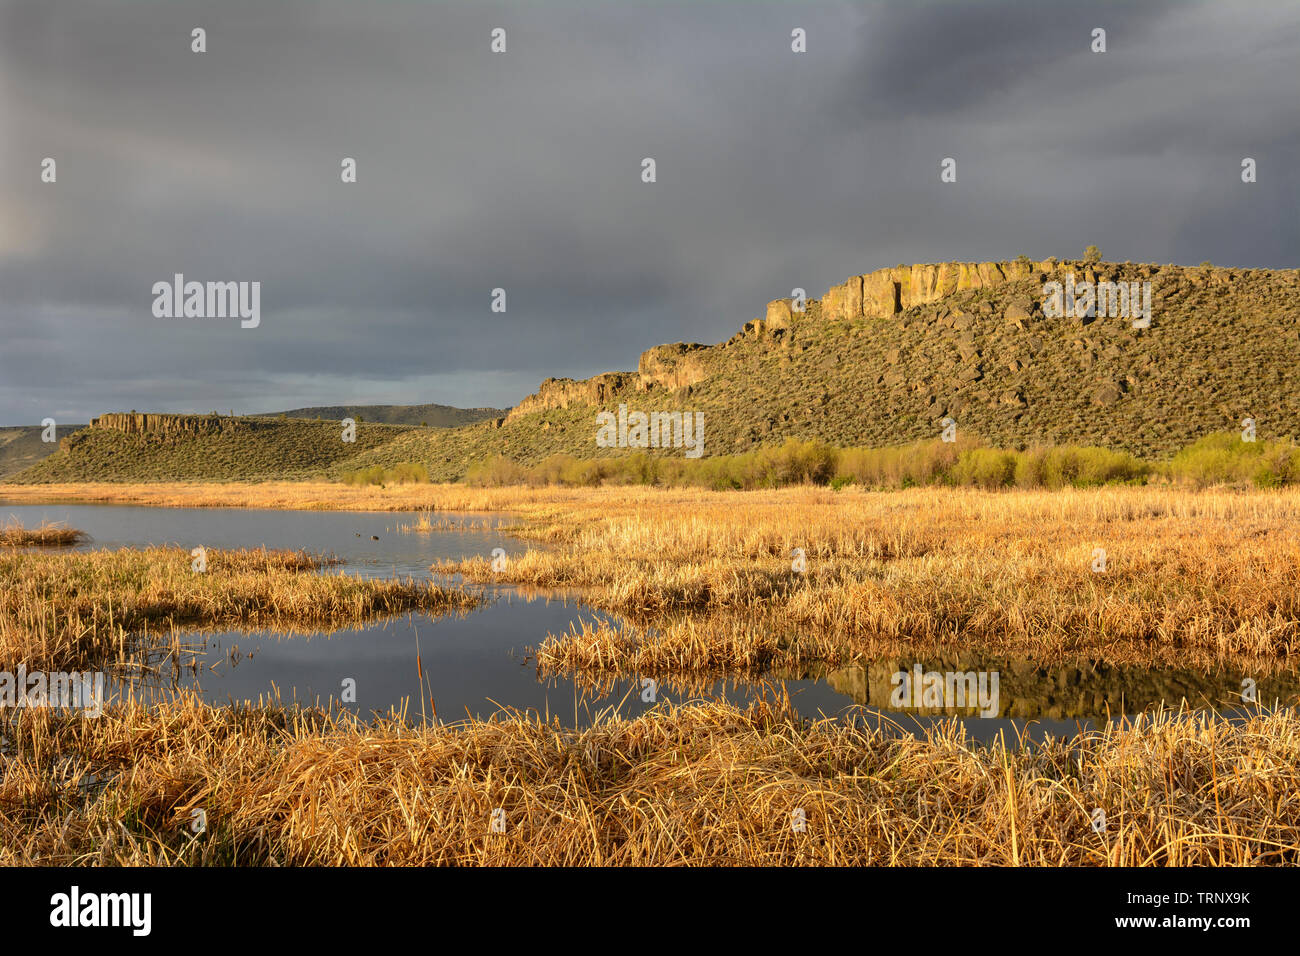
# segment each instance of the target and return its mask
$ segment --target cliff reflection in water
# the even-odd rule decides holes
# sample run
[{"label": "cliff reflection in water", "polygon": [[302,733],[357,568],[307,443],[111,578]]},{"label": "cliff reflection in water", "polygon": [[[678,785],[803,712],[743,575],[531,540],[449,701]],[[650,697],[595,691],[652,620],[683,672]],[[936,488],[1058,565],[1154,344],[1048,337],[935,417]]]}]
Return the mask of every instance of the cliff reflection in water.
[{"label": "cliff reflection in water", "polygon": [[1255,678],[1248,674],[1210,673],[1188,670],[1149,669],[1085,662],[1072,666],[1042,666],[1026,659],[976,658],[973,654],[947,657],[896,658],[840,668],[824,675],[831,687],[860,704],[887,711],[903,710],[909,713],[971,715],[978,709],[975,705],[920,708],[895,706],[895,675],[903,671],[911,675],[918,662],[926,673],[998,673],[997,716],[1005,718],[1098,718],[1187,703],[1190,707],[1227,709],[1245,706],[1242,681],[1253,680],[1256,701],[1264,707],[1297,705],[1300,701],[1300,675],[1289,673]]}]

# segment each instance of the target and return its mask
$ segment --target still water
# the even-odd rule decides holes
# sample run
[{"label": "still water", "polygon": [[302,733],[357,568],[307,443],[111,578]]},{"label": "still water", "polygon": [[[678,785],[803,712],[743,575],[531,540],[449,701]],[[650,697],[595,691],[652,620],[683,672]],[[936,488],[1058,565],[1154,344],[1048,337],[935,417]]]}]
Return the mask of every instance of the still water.
[{"label": "still water", "polygon": [[[421,612],[331,632],[285,635],[263,631],[232,630],[193,634],[197,667],[183,669],[167,686],[194,689],[213,703],[269,699],[338,705],[345,679],[355,681],[357,703],[348,707],[365,715],[403,708],[408,719],[487,717],[505,708],[531,711],[580,727],[608,708],[632,717],[654,706],[641,675],[629,674],[593,690],[568,679],[539,676],[529,652],[551,634],[561,634],[579,622],[612,618],[571,599],[530,595],[510,586],[481,587],[485,605],[462,616],[432,617]],[[449,526],[432,533],[402,533],[399,527],[417,520],[412,513],[163,508],[108,505],[10,505],[0,502],[0,524],[11,519],[31,528],[46,522],[66,524],[91,536],[78,549],[160,546],[289,549],[334,555],[344,563],[321,573],[431,578],[430,565],[439,560],[491,555],[497,547],[513,557],[528,547],[505,530],[512,522],[507,515],[433,515]],[[1020,660],[982,660],[964,655],[961,660],[925,662],[926,670],[998,670],[1000,677],[998,717],[962,717],[967,732],[976,739],[1067,733],[1185,697],[1196,705],[1229,706],[1236,692],[1237,676],[1165,671],[1126,671],[1094,666],[1048,669]],[[890,674],[913,667],[911,660],[777,676],[803,716],[848,716],[914,733],[937,719],[890,707]],[[717,697],[741,703],[773,688],[742,681],[721,681],[701,686],[655,685],[656,701]],[[1295,694],[1295,680],[1261,683],[1262,699]],[[417,668],[417,653],[423,672],[423,694]]]}]

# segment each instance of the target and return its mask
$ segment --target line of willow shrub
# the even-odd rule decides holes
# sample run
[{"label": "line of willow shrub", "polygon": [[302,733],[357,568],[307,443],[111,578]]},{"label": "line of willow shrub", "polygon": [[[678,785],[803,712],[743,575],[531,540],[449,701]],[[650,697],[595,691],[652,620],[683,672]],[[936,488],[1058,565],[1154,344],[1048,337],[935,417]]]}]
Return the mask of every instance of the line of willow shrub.
[{"label": "line of willow shrub", "polygon": [[1279,442],[1244,442],[1233,433],[1205,437],[1164,463],[1147,462],[1125,452],[1096,447],[1064,446],[1011,450],[984,447],[969,439],[949,444],[936,440],[885,448],[837,448],[819,442],[788,439],[783,445],[761,448],[748,453],[691,460],[637,452],[618,457],[582,459],[569,455],[553,455],[532,466],[501,457],[470,466],[465,481],[476,486],[549,485],[592,487],[608,484],[725,489],[770,488],[796,484],[829,484],[837,490],[848,483],[871,488],[900,488],[929,485],[968,486],[990,489],[1087,487],[1109,484],[1139,484],[1159,480],[1202,487],[1214,484],[1253,484],[1260,487],[1275,487],[1300,481],[1300,448]]},{"label": "line of willow shrub", "polygon": [[423,464],[399,463],[390,468],[377,465],[343,473],[342,479],[345,484],[357,486],[374,485],[384,486],[389,484],[426,483],[430,480],[427,469]]},{"label": "line of willow shrub", "polygon": [[1117,481],[1144,480],[1150,467],[1127,454],[1100,449],[1068,447],[1020,452],[983,448],[970,441],[946,443],[937,440],[896,447],[839,449],[819,442],[789,439],[783,444],[741,454],[694,459],[650,455],[641,451],[618,457],[582,459],[569,455],[553,455],[531,466],[501,457],[470,466],[465,481],[476,486],[549,485],[592,487],[607,484],[705,487],[715,489],[757,489],[799,484],[831,485],[837,488],[850,483],[870,487],[907,487],[919,485],[972,485],[989,488],[1082,486]]},{"label": "line of willow shrub", "polygon": [[1173,477],[1198,487],[1219,484],[1252,484],[1261,488],[1276,487],[1300,482],[1300,448],[1290,442],[1264,441],[1245,442],[1235,433],[1215,433],[1205,437],[1179,451],[1168,465]]}]

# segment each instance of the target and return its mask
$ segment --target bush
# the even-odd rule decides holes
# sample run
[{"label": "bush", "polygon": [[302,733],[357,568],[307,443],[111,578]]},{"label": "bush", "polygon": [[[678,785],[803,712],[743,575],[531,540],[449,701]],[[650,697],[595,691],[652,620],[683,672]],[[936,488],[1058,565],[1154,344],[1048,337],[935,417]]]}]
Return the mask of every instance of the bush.
[{"label": "bush", "polygon": [[[829,485],[837,491],[852,483],[869,488],[900,488],[933,485],[1040,488],[1086,487],[1120,483],[1142,483],[1159,474],[1198,485],[1251,483],[1260,487],[1275,487],[1300,482],[1300,448],[1279,442],[1244,442],[1235,434],[1213,434],[1180,451],[1169,464],[1151,464],[1124,452],[1097,447],[1063,446],[1017,451],[984,447],[969,438],[951,444],[935,440],[894,447],[837,449],[823,443],[789,438],[783,444],[736,455],[694,459],[638,453],[615,457],[582,460],[570,455],[553,455],[531,466],[502,457],[470,466],[465,481],[475,485],[559,485],[586,487],[613,484],[702,487],[716,490],[772,488],[798,484]],[[382,480],[398,480],[385,471]],[[357,474],[365,476],[377,470],[373,468]]]},{"label": "bush", "polygon": [[1151,471],[1150,466],[1128,454],[1097,447],[1062,446],[1058,448],[1034,449],[1019,453],[1015,469],[1015,484],[1021,487],[1059,488],[1068,486],[1083,487],[1114,483],[1129,483],[1143,481]]},{"label": "bush", "polygon": [[1300,450],[1288,443],[1269,441],[1244,442],[1238,433],[1215,433],[1199,440],[1176,454],[1170,464],[1169,471],[1173,478],[1198,487],[1216,484],[1252,484],[1258,487],[1279,487],[1300,481]]},{"label": "bush", "polygon": [[423,464],[401,463],[389,469],[376,465],[344,473],[343,480],[346,484],[356,486],[378,485],[382,487],[388,484],[423,483],[430,481],[427,470]]},{"label": "bush", "polygon": [[974,441],[965,439],[952,443],[945,443],[937,439],[904,446],[877,448],[850,448],[839,451],[836,475],[870,487],[905,487],[949,482],[951,470],[964,450],[975,447]]},{"label": "bush", "polygon": [[498,456],[488,461],[475,463],[469,465],[464,481],[470,485],[484,487],[495,487],[530,484],[530,472],[527,467],[503,456]]},{"label": "bush", "polygon": [[975,485],[982,488],[991,489],[1009,486],[1015,478],[1018,453],[984,448],[975,448],[962,453],[952,472],[953,481],[960,485]]}]

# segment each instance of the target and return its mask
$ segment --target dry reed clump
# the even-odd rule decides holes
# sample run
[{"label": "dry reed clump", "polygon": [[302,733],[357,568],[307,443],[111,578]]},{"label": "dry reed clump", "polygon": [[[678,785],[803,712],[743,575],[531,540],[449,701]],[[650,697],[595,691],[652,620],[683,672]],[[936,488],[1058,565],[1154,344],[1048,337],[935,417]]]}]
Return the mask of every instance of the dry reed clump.
[{"label": "dry reed clump", "polygon": [[[559,635],[549,634],[534,652],[542,674],[574,674],[586,677],[628,673],[696,675],[722,674],[754,677],[776,671],[798,671],[803,665],[812,663],[836,666],[868,652],[868,642],[851,643],[813,634],[787,636],[769,622],[741,619],[726,615],[677,615],[639,628],[602,620],[573,622],[569,631]],[[877,647],[875,653],[885,653],[886,647]]]},{"label": "dry reed clump", "polygon": [[[1289,668],[1300,650],[1300,552],[1290,533],[1300,515],[1300,492],[1198,493],[1150,487],[1090,490],[987,492],[954,489],[852,494],[810,489],[743,494],[669,493],[647,496],[593,493],[565,505],[540,504],[519,509],[528,521],[525,535],[561,545],[516,556],[500,574],[483,558],[438,565],[473,580],[510,580],[531,586],[583,591],[595,605],[662,627],[654,634],[612,639],[605,629],[591,629],[547,644],[551,662],[579,663],[583,641],[609,666],[684,667],[692,654],[700,667],[740,668],[759,658],[781,667],[817,658],[837,665],[901,643],[938,649],[970,648],[1059,660],[1088,656],[1111,663],[1210,665],[1250,661],[1254,667]],[[796,548],[804,552],[806,572],[794,570]],[[1099,548],[1105,551],[1105,571],[1093,571]],[[681,611],[709,617],[682,624]]]},{"label": "dry reed clump", "polygon": [[12,521],[0,528],[0,547],[31,547],[72,546],[86,539],[87,535],[83,532],[57,524],[45,523],[34,529],[26,529],[18,522]]},{"label": "dry reed clump", "polygon": [[431,512],[426,511],[418,514],[414,522],[398,525],[396,530],[401,533],[429,534],[447,532],[463,532],[467,530],[476,530],[474,526],[468,525],[462,520],[445,516],[436,516]]},{"label": "dry reed clump", "polygon": [[[1291,710],[1230,722],[1210,714],[1162,714],[1029,747],[1003,741],[975,744],[951,721],[916,739],[858,723],[800,721],[781,700],[761,700],[744,709],[718,702],[659,708],[631,720],[611,715],[585,730],[568,730],[519,715],[414,729],[396,719],[368,726],[313,710],[214,708],[187,697],[154,709],[121,704],[94,721],[53,711],[26,711],[2,726],[7,745],[0,753],[0,864],[551,865],[1002,865],[1067,866],[1263,865],[1300,863],[1300,719]],[[194,837],[188,828],[194,809],[206,811],[207,833]],[[492,813],[500,808],[506,832],[491,833]],[[791,825],[797,809],[807,818],[805,833]],[[1106,814],[1101,833],[1091,825],[1097,808]]]},{"label": "dry reed clump", "polygon": [[342,574],[312,573],[335,561],[301,552],[254,550],[206,550],[207,570],[196,574],[190,552],[177,547],[49,554],[0,553],[0,666],[64,670],[127,661],[155,635],[180,627],[234,626],[252,628],[337,627],[374,617],[413,610],[450,611],[472,608],[479,599],[461,589],[442,587],[427,581],[363,579]]}]

